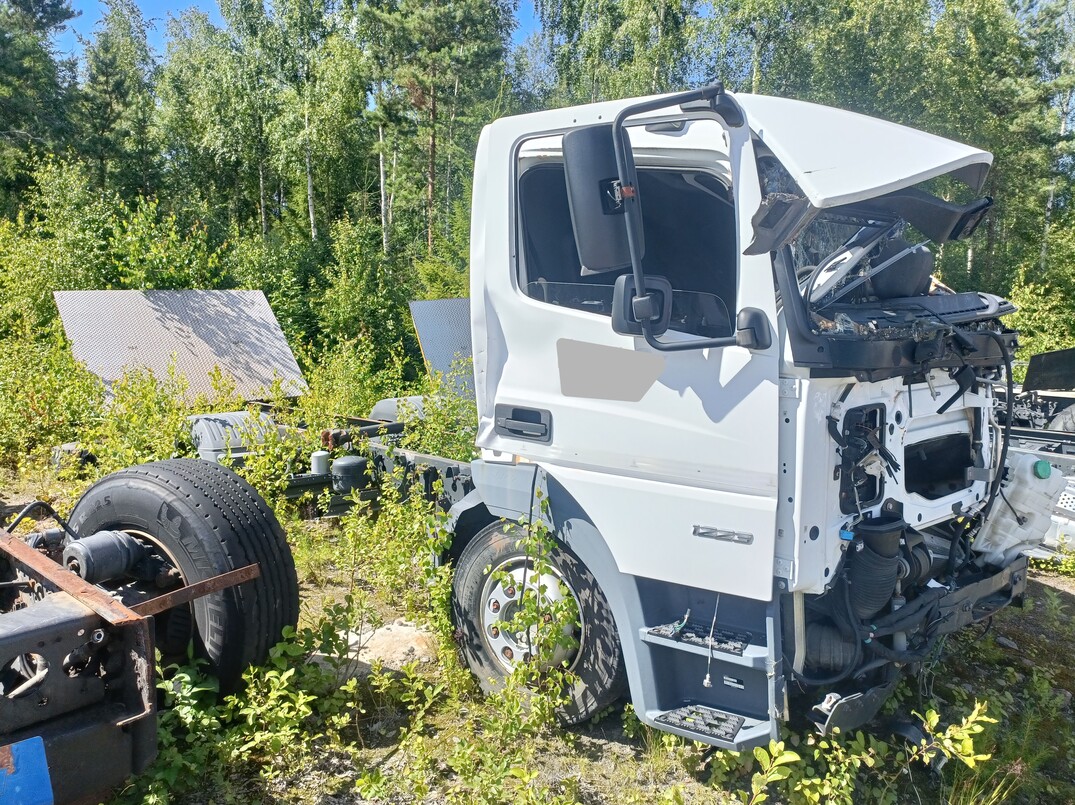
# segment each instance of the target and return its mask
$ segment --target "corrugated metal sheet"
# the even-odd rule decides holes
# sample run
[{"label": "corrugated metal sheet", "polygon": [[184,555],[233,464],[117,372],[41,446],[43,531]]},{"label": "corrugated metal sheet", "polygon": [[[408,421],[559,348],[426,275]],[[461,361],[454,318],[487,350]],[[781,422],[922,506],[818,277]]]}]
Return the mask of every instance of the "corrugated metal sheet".
[{"label": "corrugated metal sheet", "polygon": [[73,355],[109,386],[128,368],[148,368],[159,376],[165,376],[173,359],[178,372],[186,377],[191,396],[212,391],[208,374],[216,366],[235,379],[238,393],[245,399],[261,399],[277,375],[288,395],[300,395],[306,388],[298,364],[262,291],[66,291],[53,293],[65,331],[72,344]]},{"label": "corrugated metal sheet", "polygon": [[[410,309],[424,358],[429,369],[447,375],[460,359],[472,358],[469,299],[442,299],[438,300],[423,300],[410,302]],[[472,373],[467,371],[463,380],[468,392],[472,393]]]}]

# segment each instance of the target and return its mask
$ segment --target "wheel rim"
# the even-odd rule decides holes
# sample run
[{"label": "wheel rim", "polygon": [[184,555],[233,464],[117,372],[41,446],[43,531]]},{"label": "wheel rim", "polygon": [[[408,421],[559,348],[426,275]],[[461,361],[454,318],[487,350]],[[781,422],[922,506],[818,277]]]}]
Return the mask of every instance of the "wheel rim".
[{"label": "wheel rim", "polygon": [[[527,591],[540,596],[542,607],[552,607],[571,597],[578,613],[578,624],[565,624],[562,634],[574,637],[579,647],[585,638],[586,628],[577,595],[556,568],[548,567],[538,578],[528,558],[516,557],[499,564],[488,574],[482,589],[480,623],[484,639],[497,663],[506,671],[511,671],[521,662],[529,661],[536,625],[524,630],[514,630],[508,626],[519,611],[524,596]],[[543,671],[565,664],[571,671],[578,661],[579,652],[577,647],[556,645],[550,661],[538,668]]]},{"label": "wheel rim", "polygon": [[[185,604],[178,605],[154,616],[155,641],[166,661],[182,658],[187,646],[197,631],[193,600]],[[120,525],[116,529],[137,538],[166,559],[180,576],[180,588],[190,583],[174,553],[170,550],[158,539],[144,530]],[[163,594],[169,590],[161,590],[159,594]]]}]

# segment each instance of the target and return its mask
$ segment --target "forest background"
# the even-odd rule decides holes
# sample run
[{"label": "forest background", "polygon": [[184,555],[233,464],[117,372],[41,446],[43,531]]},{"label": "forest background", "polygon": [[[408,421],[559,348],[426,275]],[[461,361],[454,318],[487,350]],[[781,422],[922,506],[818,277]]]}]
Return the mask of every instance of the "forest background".
[{"label": "forest background", "polygon": [[[958,289],[982,289],[1014,298],[1026,354],[1075,342],[1075,173],[1070,132],[1075,88],[1075,3],[990,0],[850,0],[540,0],[522,10],[510,0],[222,0],[219,17],[193,8],[168,17],[161,51],[148,44],[149,25],[134,0],[107,0],[102,19],[71,57],[58,48],[75,14],[67,0],[0,0],[0,354],[42,360],[62,345],[51,291],[96,288],[250,288],[263,290],[307,369],[357,347],[374,372],[401,358],[414,373],[417,355],[405,307],[408,299],[466,295],[471,169],[480,127],[499,116],[576,103],[680,89],[718,78],[730,88],[828,103],[908,124],[990,150],[997,158],[985,192],[998,199],[994,212],[973,242],[945,245],[939,261],[942,279]],[[530,35],[517,32],[521,12]]]}]

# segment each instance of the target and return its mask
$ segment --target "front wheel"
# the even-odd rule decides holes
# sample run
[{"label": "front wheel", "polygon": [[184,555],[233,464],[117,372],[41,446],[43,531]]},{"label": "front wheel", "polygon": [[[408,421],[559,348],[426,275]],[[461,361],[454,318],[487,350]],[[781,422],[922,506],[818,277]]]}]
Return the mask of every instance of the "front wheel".
[{"label": "front wheel", "polygon": [[[185,586],[258,562],[261,568],[259,577],[243,584],[215,592],[155,616],[155,642],[166,664],[183,660],[191,640],[200,656],[208,661],[223,691],[235,690],[246,667],[267,660],[269,649],[280,640],[284,627],[297,624],[299,597],[296,569],[283,531],[272,510],[250,485],[233,472],[216,464],[198,460],[172,459],[124,469],[103,478],[83,494],[71,513],[70,522],[81,537],[100,531],[121,531],[136,537],[165,568],[173,568]],[[151,580],[119,579],[109,584],[126,599],[143,600],[164,591]]]},{"label": "front wheel", "polygon": [[568,668],[577,679],[567,692],[567,702],[557,713],[566,724],[582,723],[621,697],[627,688],[621,647],[607,600],[589,570],[571,550],[558,542],[548,553],[542,575],[535,574],[533,561],[519,544],[520,533],[504,522],[492,524],[477,534],[467,545],[459,559],[453,583],[453,614],[459,631],[463,656],[485,693],[496,691],[517,663],[529,661],[529,635],[508,628],[519,607],[525,589],[536,591],[551,608],[570,595],[578,609],[578,623],[564,627],[572,633],[574,648],[556,647],[550,663]]}]

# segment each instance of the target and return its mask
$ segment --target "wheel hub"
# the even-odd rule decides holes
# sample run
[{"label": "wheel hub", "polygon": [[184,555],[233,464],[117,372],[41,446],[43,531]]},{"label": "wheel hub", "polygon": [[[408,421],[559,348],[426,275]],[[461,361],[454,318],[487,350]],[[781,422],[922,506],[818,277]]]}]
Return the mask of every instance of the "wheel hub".
[{"label": "wheel hub", "polygon": [[[513,622],[520,611],[527,593],[538,596],[542,610],[551,609],[572,596],[578,609],[578,598],[554,568],[549,568],[538,577],[528,560],[515,558],[501,564],[490,573],[483,589],[481,623],[484,638],[497,662],[509,672],[518,662],[529,662],[537,636],[537,625],[519,630]],[[577,648],[558,645],[553,650],[551,659],[539,669],[544,670],[567,663],[572,666],[577,657]],[[580,628],[574,624],[564,624],[563,635],[575,637],[581,643]],[[542,616],[545,622],[551,622],[552,615],[547,612]]]}]

